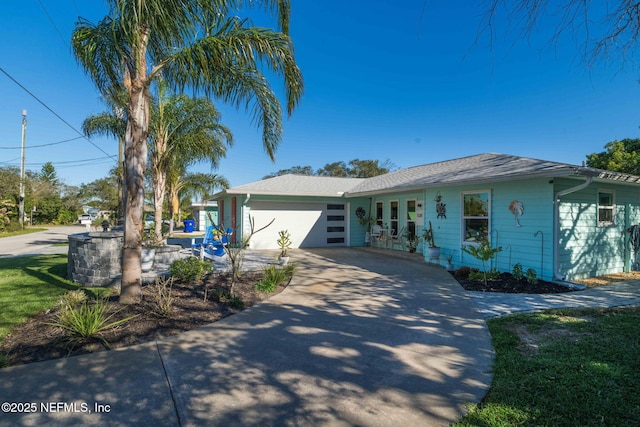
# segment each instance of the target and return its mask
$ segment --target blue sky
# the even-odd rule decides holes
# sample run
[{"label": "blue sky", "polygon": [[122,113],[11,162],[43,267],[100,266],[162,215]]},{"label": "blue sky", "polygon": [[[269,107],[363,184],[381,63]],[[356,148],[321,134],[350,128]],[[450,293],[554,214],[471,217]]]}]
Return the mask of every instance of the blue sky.
[{"label": "blue sky", "polygon": [[[328,163],[355,159],[389,160],[398,167],[406,167],[485,152],[498,152],[580,164],[588,153],[602,151],[605,143],[621,138],[640,138],[640,88],[637,70],[622,70],[616,61],[588,68],[581,62],[577,41],[568,35],[552,46],[548,43],[553,28],[542,27],[530,40],[516,40],[508,35],[506,22],[498,21],[497,36],[492,50],[485,36],[475,43],[481,10],[474,2],[431,0],[382,1],[293,1],[291,29],[297,60],[305,79],[305,94],[293,115],[284,121],[284,138],[277,152],[277,163],[271,162],[263,150],[259,130],[252,125],[248,114],[218,103],[223,123],[232,129],[236,142],[216,173],[224,175],[235,186],[261,179],[266,174],[297,165],[319,168]],[[85,116],[103,111],[99,93],[78,66],[70,51],[69,39],[78,15],[97,22],[108,11],[102,2],[90,0],[26,0],[22,2],[0,2],[0,66],[78,131]],[[80,136],[5,75],[0,73],[0,165],[19,165],[22,110],[27,109],[27,169],[38,170],[44,162],[51,161],[66,184],[77,185],[105,176],[114,163],[107,155],[117,155],[116,141],[104,138],[82,139],[36,148]],[[209,171],[207,166],[197,166],[198,171]]]}]

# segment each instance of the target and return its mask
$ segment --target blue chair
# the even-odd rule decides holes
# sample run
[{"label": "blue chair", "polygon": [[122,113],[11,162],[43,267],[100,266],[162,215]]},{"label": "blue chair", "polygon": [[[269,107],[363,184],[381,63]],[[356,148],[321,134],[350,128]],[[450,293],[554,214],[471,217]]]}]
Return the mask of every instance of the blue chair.
[{"label": "blue chair", "polygon": [[201,242],[200,239],[192,239],[192,253],[194,256],[198,256],[202,259],[213,259],[214,256],[219,257],[224,256],[225,252],[224,248],[234,230],[230,227],[224,232],[217,226],[208,226],[204,237]]}]

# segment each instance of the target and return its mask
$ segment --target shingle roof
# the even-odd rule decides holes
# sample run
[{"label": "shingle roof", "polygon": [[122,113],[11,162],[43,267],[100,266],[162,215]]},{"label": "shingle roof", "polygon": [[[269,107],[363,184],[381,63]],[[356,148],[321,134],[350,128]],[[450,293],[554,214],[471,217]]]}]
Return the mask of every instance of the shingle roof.
[{"label": "shingle roof", "polygon": [[391,190],[399,191],[438,186],[501,181],[542,177],[579,176],[592,176],[607,179],[630,182],[638,182],[640,178],[630,175],[604,171],[597,169],[556,162],[496,153],[487,153],[413,167],[370,178],[349,191],[349,195],[354,196]]},{"label": "shingle roof", "polygon": [[227,194],[263,194],[276,195],[299,196],[316,196],[339,197],[365,180],[361,178],[349,178],[327,177],[287,174],[255,182],[232,188],[226,191]]},{"label": "shingle roof", "polygon": [[494,182],[541,177],[590,176],[600,179],[639,184],[640,177],[631,175],[563,163],[496,153],[486,153],[466,157],[412,167],[365,179],[309,176],[303,175],[283,175],[232,188],[222,193],[229,194],[266,194],[273,195],[338,197],[343,195],[355,197],[392,191],[410,191],[439,186]]}]

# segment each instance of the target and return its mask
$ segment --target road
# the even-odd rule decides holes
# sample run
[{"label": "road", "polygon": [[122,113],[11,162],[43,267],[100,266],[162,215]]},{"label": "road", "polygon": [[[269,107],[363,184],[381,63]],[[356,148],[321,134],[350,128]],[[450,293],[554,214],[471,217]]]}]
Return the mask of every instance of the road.
[{"label": "road", "polygon": [[25,256],[60,253],[67,253],[69,247],[65,246],[54,246],[54,244],[68,242],[68,235],[85,232],[87,227],[80,225],[72,225],[70,226],[53,226],[49,227],[44,231],[15,236],[0,238],[0,258],[5,258],[19,256]]}]

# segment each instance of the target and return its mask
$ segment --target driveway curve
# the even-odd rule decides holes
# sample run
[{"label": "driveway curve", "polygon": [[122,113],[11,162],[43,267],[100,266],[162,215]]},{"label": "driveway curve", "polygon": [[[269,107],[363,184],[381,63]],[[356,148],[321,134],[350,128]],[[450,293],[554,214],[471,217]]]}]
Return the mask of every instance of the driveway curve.
[{"label": "driveway curve", "polygon": [[478,403],[490,385],[493,354],[489,332],[475,305],[462,288],[443,269],[426,264],[420,257],[401,257],[354,248],[292,250],[292,261],[297,262],[297,272],[288,289],[259,305],[205,327],[164,340],[115,351],[8,368],[0,370],[0,398],[20,402],[83,402],[92,410],[96,404],[108,405],[109,411],[76,412],[72,411],[0,414],[0,425],[41,425],[47,423],[87,425],[207,425],[350,426],[447,425],[464,414],[466,402]]}]

